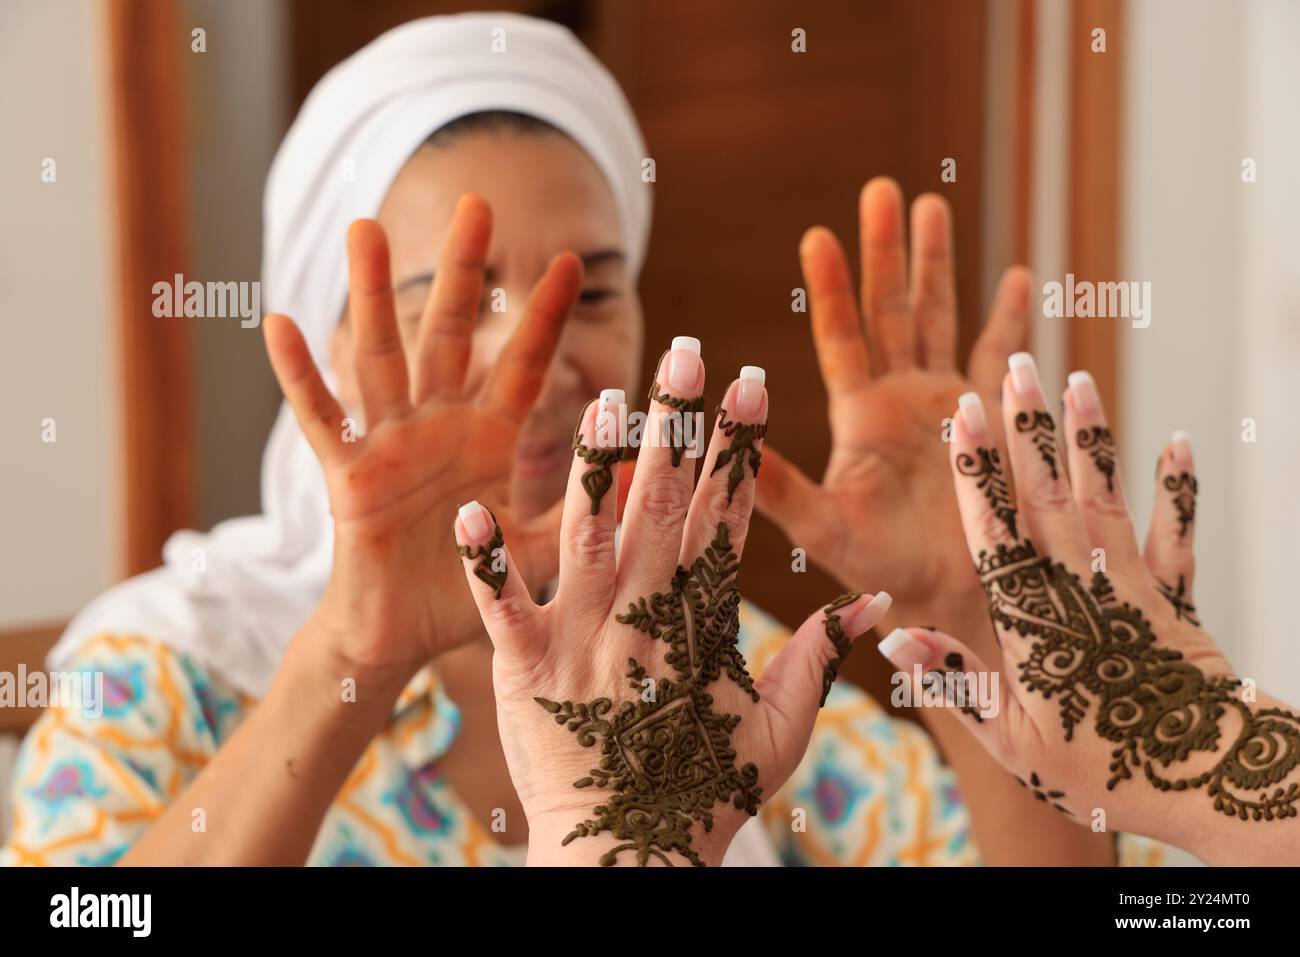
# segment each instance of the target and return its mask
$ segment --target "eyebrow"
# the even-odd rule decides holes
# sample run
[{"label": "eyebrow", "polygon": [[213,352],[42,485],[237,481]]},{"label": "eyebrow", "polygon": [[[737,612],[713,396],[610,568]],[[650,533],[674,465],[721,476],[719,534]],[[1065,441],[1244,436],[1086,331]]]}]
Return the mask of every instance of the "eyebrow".
[{"label": "eyebrow", "polygon": [[[579,255],[584,268],[588,271],[608,262],[626,262],[626,255],[622,250],[614,247],[608,247]],[[410,287],[418,285],[426,285],[432,283],[435,275],[434,271],[430,270],[409,276],[397,284],[393,291],[399,293]],[[485,271],[485,280],[492,280],[494,273],[490,268]]]}]

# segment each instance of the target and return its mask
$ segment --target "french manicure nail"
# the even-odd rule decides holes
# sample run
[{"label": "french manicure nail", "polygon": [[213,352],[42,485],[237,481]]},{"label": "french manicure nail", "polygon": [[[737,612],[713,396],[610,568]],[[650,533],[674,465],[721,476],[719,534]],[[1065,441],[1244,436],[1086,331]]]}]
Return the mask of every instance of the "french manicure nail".
[{"label": "french manicure nail", "polygon": [[760,414],[763,395],[765,390],[765,369],[755,366],[744,366],[740,371],[736,407],[736,414],[745,419],[754,419]]},{"label": "french manicure nail", "polygon": [[1174,464],[1181,469],[1188,470],[1192,468],[1193,460],[1190,436],[1187,431],[1178,430],[1171,433],[1172,455]]},{"label": "french manicure nail", "polygon": [[931,652],[928,647],[913,637],[909,632],[902,628],[895,628],[878,645],[878,651],[899,670],[910,672],[915,665],[926,666]]},{"label": "french manicure nail", "polygon": [[851,637],[857,637],[865,633],[881,620],[892,604],[892,598],[887,592],[881,591],[875,594],[870,601],[844,620],[842,624],[845,633]]},{"label": "french manicure nail", "polygon": [[604,389],[598,398],[594,440],[597,447],[610,449],[620,446],[620,424],[622,417],[622,410],[626,400],[624,390],[618,389]]},{"label": "french manicure nail", "polygon": [[977,393],[972,391],[962,394],[959,398],[958,403],[966,430],[972,439],[977,442],[987,441],[989,436],[987,420],[981,398]]},{"label": "french manicure nail", "polygon": [[677,395],[693,393],[697,383],[700,366],[701,344],[697,338],[686,336],[676,336],[672,341],[668,359],[667,379],[669,388]]},{"label": "french manicure nail", "polygon": [[1069,374],[1067,378],[1068,389],[1072,397],[1075,408],[1078,413],[1085,415],[1095,415],[1101,412],[1100,402],[1094,379],[1087,371],[1076,371]]},{"label": "french manicure nail", "polygon": [[1043,394],[1034,358],[1029,352],[1019,352],[1010,356],[1008,362],[1013,388],[1019,398],[1030,401],[1037,401],[1043,399]]},{"label": "french manicure nail", "polygon": [[476,501],[472,501],[459,507],[458,513],[469,541],[462,543],[470,546],[483,544],[488,541],[492,534],[495,523],[486,508]]}]

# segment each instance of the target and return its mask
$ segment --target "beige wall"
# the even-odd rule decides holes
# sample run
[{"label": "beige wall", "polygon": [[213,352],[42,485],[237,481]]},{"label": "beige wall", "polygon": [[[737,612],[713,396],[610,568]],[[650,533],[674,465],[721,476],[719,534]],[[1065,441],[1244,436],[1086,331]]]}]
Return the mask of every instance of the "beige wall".
[{"label": "beige wall", "polygon": [[[66,617],[115,579],[122,530],[114,505],[118,500],[116,343],[112,323],[117,298],[113,289],[107,182],[107,129],[103,111],[102,50],[98,5],[82,0],[6,0],[0,7],[0,123],[6,145],[0,152],[0,396],[0,628]],[[55,159],[57,182],[41,182],[42,160]],[[55,419],[56,442],[42,443],[42,420]]]}]

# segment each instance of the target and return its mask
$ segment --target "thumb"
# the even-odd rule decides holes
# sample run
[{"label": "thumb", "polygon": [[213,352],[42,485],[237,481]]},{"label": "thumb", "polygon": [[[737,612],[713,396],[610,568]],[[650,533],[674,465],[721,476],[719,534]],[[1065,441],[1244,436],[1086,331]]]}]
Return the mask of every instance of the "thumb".
[{"label": "thumb", "polygon": [[784,730],[794,738],[799,754],[806,747],[818,709],[824,703],[844,659],[852,648],[854,640],[869,632],[884,616],[892,603],[892,598],[884,591],[874,595],[850,593],[840,597],[806,619],[768,666],[756,686],[761,700],[783,719]]},{"label": "thumb", "polygon": [[764,442],[761,479],[755,482],[755,503],[760,512],[778,525],[790,540],[799,543],[815,539],[810,528],[817,511],[820,487],[803,472],[769,444]]}]

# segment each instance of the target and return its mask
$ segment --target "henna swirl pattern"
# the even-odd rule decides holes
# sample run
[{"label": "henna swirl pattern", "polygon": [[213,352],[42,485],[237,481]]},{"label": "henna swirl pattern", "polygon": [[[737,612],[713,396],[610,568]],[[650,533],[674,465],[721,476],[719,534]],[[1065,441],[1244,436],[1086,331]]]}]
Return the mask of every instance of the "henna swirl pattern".
[{"label": "henna swirl pattern", "polygon": [[1057,451],[1055,441],[1055,425],[1052,416],[1044,410],[1035,410],[1031,413],[1024,411],[1018,412],[1015,417],[1015,425],[1018,432],[1030,434],[1032,443],[1049,469],[1053,480],[1058,480]]},{"label": "henna swirl pattern", "polygon": [[852,649],[852,641],[844,631],[840,617],[836,612],[849,605],[861,597],[861,593],[850,592],[840,596],[825,607],[823,624],[826,636],[834,648],[836,653],[825,665],[823,671],[823,686],[819,707],[824,706],[842,663]]},{"label": "henna swirl pattern", "polygon": [[573,436],[572,447],[580,458],[587,464],[593,467],[582,475],[581,483],[591,502],[590,515],[598,515],[601,501],[613,484],[612,468],[622,457],[622,448],[590,448],[584,444],[581,434],[581,421],[585,416],[585,409]]},{"label": "henna swirl pattern", "polygon": [[[1038,555],[1031,542],[1024,540],[1013,545],[999,544],[994,552],[982,551],[977,565],[994,620],[1004,628],[1033,639],[1028,658],[1020,664],[1020,679],[1029,689],[1049,699],[1057,697],[1066,740],[1072,740],[1075,727],[1095,705],[1095,733],[1114,744],[1107,788],[1112,789],[1141,768],[1149,784],[1163,791],[1205,788],[1217,811],[1244,820],[1272,820],[1297,816],[1300,783],[1283,784],[1300,764],[1300,717],[1280,709],[1253,710],[1236,695],[1240,680],[1228,676],[1208,677],[1177,651],[1157,645],[1153,628],[1138,608],[1117,601],[1106,577],[1098,572],[1090,589],[1060,564]],[[1221,755],[1213,767],[1195,776],[1168,778],[1161,772],[1197,753]],[[1242,725],[1234,741],[1222,742],[1226,715],[1233,711]]]},{"label": "henna swirl pattern", "polygon": [[494,532],[488,541],[472,549],[467,546],[457,545],[457,550],[461,557],[467,559],[478,559],[473,571],[475,576],[493,589],[495,599],[499,599],[508,577],[508,568],[501,556],[504,543],[504,535],[493,513],[489,508],[488,513],[492,516]]},{"label": "henna swirl pattern", "polygon": [[752,762],[739,767],[730,736],[741,720],[739,715],[716,712],[706,687],[724,674],[755,701],[759,698],[737,643],[739,631],[737,577],[739,567],[726,524],[719,524],[713,542],[688,570],[679,566],[668,591],[640,599],[616,619],[670,646],[663,659],[675,673],[649,685],[644,666],[629,658],[626,676],[636,697],[615,707],[608,697],[587,704],[534,699],[586,747],[600,746],[600,764],[574,783],[575,788],[596,787],[613,793],[563,839],[564,846],[578,838],[608,832],[621,842],[599,858],[603,866],[613,865],[621,852],[635,851],[637,865],[646,866],[652,857],[671,867],[669,853],[676,852],[698,867],[705,864],[693,846],[690,827],[699,821],[707,832],[713,829],[713,806],[725,801],[753,816],[760,801],[757,767]]},{"label": "henna swirl pattern", "polygon": [[[680,414],[685,422],[685,416],[702,413],[704,405],[704,395],[693,398],[681,398],[660,391],[656,380],[652,379],[648,393],[649,400],[665,406]],[[683,459],[686,448],[686,443],[670,442],[672,467],[679,467]],[[656,367],[662,365],[663,357],[669,353],[665,350]]]},{"label": "henna swirl pattern", "polygon": [[1114,493],[1115,452],[1112,435],[1108,427],[1094,426],[1086,429],[1081,429],[1077,432],[1076,439],[1079,448],[1088,452],[1095,468],[1106,478],[1107,492]]},{"label": "henna swirl pattern", "polygon": [[959,454],[956,461],[958,471],[962,474],[976,479],[978,488],[983,492],[992,510],[1003,522],[1011,538],[1018,538],[1016,509],[1010,505],[1008,488],[1002,471],[999,451],[994,448],[976,448],[974,457],[968,453]]}]

